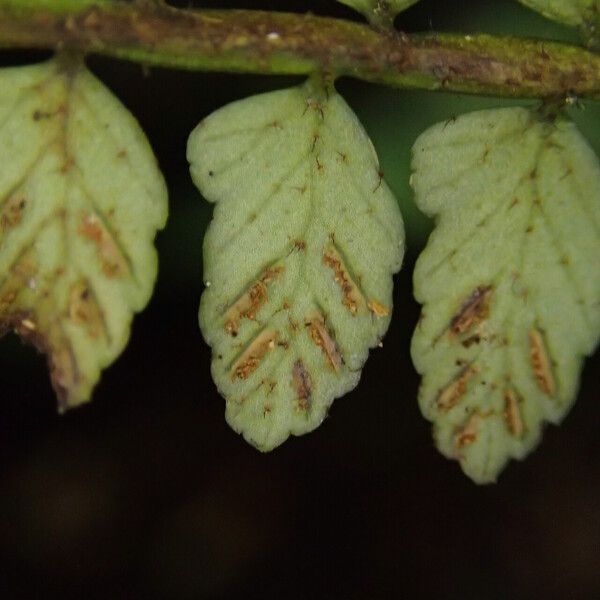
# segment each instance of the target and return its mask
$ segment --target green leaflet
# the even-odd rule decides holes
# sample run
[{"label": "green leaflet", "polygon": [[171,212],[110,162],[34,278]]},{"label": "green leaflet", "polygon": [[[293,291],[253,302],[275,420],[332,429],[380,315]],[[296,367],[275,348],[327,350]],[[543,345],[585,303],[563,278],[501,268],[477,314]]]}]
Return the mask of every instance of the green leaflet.
[{"label": "green leaflet", "polygon": [[573,26],[585,26],[593,23],[597,23],[600,16],[600,0],[519,0],[521,3],[538,12],[550,19]]},{"label": "green leaflet", "polygon": [[88,400],[103,368],[112,363],[126,345],[133,313],[142,309],[149,300],[156,274],[157,260],[152,241],[158,228],[163,228],[167,214],[167,195],[165,185],[145,136],[130,113],[86,68],[53,61],[40,65],[0,70],[0,334],[12,329],[46,353],[61,411]]},{"label": "green leaflet", "polygon": [[393,18],[398,14],[416,3],[419,0],[337,0],[350,7],[364,15],[370,20],[377,20],[383,15],[389,15]]},{"label": "green leaflet", "polygon": [[434,438],[443,455],[459,460],[465,473],[479,484],[494,481],[509,458],[522,458],[538,444],[544,421],[559,423],[575,400],[583,357],[595,351],[600,331],[600,170],[597,158],[572,123],[561,119],[553,124],[539,120],[536,115],[522,108],[481,111],[435,126],[421,135],[414,146],[412,183],[418,205],[426,214],[437,217],[437,226],[417,264],[414,277],[415,297],[425,306],[412,343],[413,361],[423,377],[419,398],[422,413],[434,423]]},{"label": "green leaflet", "polygon": [[230,425],[256,447],[266,452],[283,442],[291,434],[300,435],[319,426],[333,400],[356,386],[370,347],[377,346],[389,325],[392,302],[392,273],[399,270],[403,253],[403,227],[396,201],[382,180],[373,146],[353,112],[333,89],[326,91],[311,81],[302,86],[257,96],[224,107],[201,122],[191,135],[187,148],[193,179],[205,198],[217,204],[204,243],[204,276],[207,288],[203,294],[200,311],[200,326],[213,351],[212,373],[219,390],[226,399],[226,417]]}]

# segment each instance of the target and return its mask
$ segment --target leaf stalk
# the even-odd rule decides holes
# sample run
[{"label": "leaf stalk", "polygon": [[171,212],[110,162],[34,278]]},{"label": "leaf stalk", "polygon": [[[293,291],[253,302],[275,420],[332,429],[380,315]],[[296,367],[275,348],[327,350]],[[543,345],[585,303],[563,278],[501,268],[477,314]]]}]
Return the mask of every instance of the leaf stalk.
[{"label": "leaf stalk", "polygon": [[427,34],[408,34],[387,31],[338,19],[310,15],[244,10],[206,10],[176,9],[159,2],[125,2],[118,0],[0,0],[0,49],[67,49],[87,53],[93,53],[161,67],[208,71],[289,75],[306,75],[319,71],[335,77],[347,76],[399,88],[413,88],[519,98],[563,98],[567,96],[600,100],[600,56],[579,47],[553,42],[487,35]]}]

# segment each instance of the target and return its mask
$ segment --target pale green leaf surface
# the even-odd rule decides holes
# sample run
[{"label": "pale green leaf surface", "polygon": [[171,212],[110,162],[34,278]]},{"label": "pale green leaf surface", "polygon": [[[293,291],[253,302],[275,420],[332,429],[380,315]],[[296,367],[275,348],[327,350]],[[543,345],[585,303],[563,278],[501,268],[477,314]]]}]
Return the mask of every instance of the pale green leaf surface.
[{"label": "pale green leaf surface", "polygon": [[370,347],[378,345],[389,324],[392,304],[392,274],[400,268],[403,252],[403,227],[397,203],[382,179],[373,146],[353,112],[333,89],[325,94],[317,84],[308,83],[302,86],[253,97],[224,107],[204,120],[189,137],[188,153],[193,179],[205,198],[217,204],[204,243],[204,276],[207,288],[201,298],[200,323],[205,339],[213,348],[212,376],[226,401],[226,418],[230,425],[260,450],[271,450],[291,434],[300,435],[320,425],[332,401],[355,387]]},{"label": "pale green leaf surface", "polygon": [[133,313],[142,309],[150,297],[156,275],[157,259],[152,241],[158,228],[163,228],[167,214],[167,190],[148,143],[136,120],[84,66],[65,66],[53,61],[39,65],[0,70],[0,333],[12,328],[47,354],[52,381],[62,410],[88,400],[103,368],[112,363],[126,345]]},{"label": "pale green leaf surface", "polygon": [[536,115],[520,107],[471,113],[451,122],[438,124],[421,135],[414,146],[412,183],[419,208],[438,221],[414,274],[415,296],[424,308],[413,338],[412,353],[416,368],[423,376],[419,399],[422,413],[434,423],[434,438],[443,455],[459,460],[464,472],[477,482],[493,482],[509,458],[522,458],[538,443],[544,421],[559,423],[575,400],[583,357],[595,351],[600,332],[600,170],[597,158],[572,123],[561,119],[554,124],[539,120]]},{"label": "pale green leaf surface", "polygon": [[600,0],[519,0],[521,3],[538,12],[550,19],[573,26],[585,26],[593,23],[597,23],[600,15]]}]

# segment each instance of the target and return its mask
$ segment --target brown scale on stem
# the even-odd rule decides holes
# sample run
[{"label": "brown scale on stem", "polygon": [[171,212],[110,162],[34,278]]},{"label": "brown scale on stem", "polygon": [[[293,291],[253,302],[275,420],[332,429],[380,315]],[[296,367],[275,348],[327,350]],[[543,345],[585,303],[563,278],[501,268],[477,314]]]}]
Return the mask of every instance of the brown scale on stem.
[{"label": "brown scale on stem", "polygon": [[530,348],[530,358],[534,376],[541,391],[550,396],[554,396],[556,390],[556,386],[551,367],[551,363],[548,356],[546,346],[542,335],[537,329],[531,329],[528,333]]},{"label": "brown scale on stem", "polygon": [[225,314],[225,329],[227,333],[234,337],[238,334],[241,320],[245,318],[253,321],[261,307],[267,303],[268,299],[267,286],[277,279],[283,271],[282,265],[276,267],[268,267],[261,275],[228,310]]}]

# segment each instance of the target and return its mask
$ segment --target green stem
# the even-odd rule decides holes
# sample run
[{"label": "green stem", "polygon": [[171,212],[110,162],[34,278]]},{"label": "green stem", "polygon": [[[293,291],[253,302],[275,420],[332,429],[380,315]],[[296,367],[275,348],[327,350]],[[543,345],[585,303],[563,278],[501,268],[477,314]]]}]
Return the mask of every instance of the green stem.
[{"label": "green stem", "polygon": [[600,99],[600,57],[581,48],[557,43],[484,35],[425,34],[409,35],[378,31],[366,25],[309,15],[239,10],[180,10],[168,7],[155,0],[130,3],[113,0],[0,0],[0,48],[63,48],[106,55],[153,65],[201,70],[272,74],[308,74],[321,70],[334,76],[347,75],[396,87],[454,91],[508,97],[561,98],[569,94],[583,98]]}]

